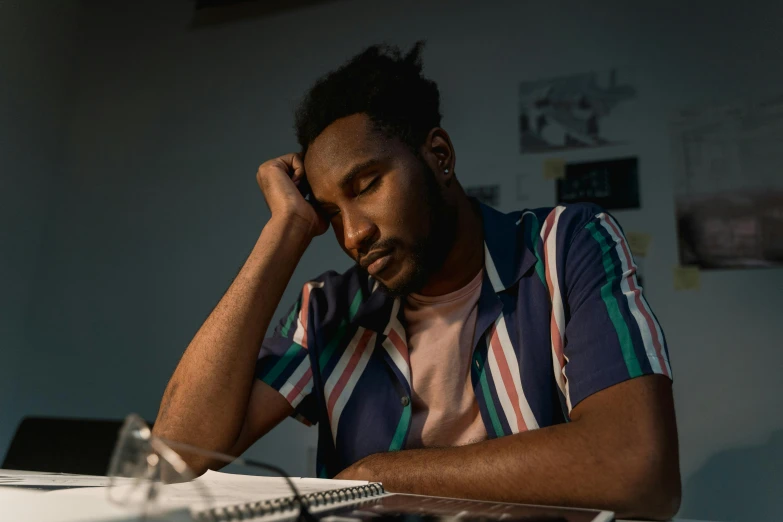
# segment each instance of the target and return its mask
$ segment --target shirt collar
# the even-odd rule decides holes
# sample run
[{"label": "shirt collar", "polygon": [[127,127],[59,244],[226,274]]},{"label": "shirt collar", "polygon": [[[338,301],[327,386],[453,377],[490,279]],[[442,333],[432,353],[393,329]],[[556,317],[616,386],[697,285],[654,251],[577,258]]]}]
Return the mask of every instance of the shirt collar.
[{"label": "shirt collar", "polygon": [[536,263],[536,257],[532,250],[528,247],[524,239],[524,227],[522,221],[523,213],[519,212],[504,214],[484,204],[480,204],[483,222],[485,257],[485,270],[495,292],[499,293],[515,285]]},{"label": "shirt collar", "polygon": [[395,299],[387,294],[373,278],[367,276],[365,272],[357,269],[358,275],[363,284],[360,289],[364,296],[363,300],[356,313],[353,320],[358,325],[376,332],[384,332],[386,326],[391,318],[391,314],[394,307]]},{"label": "shirt collar", "polygon": [[[504,214],[482,203],[478,203],[481,212],[484,238],[485,272],[495,294],[500,293],[515,285],[536,263],[536,256],[524,241],[523,213],[519,212]],[[370,277],[362,276],[359,271],[361,291],[366,295],[353,320],[359,325],[381,333],[390,319],[391,312],[395,309],[394,304],[395,299],[379,288],[375,281]],[[400,314],[404,307],[400,306],[396,308]]]}]

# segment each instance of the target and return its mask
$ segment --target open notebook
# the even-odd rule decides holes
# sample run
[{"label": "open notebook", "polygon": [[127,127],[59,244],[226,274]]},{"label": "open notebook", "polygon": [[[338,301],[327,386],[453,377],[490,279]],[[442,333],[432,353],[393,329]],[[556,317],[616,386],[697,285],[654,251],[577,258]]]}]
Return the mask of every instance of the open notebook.
[{"label": "open notebook", "polygon": [[[283,519],[297,513],[291,490],[283,478],[275,477],[251,476],[209,471],[194,482],[160,485],[153,512],[163,520],[230,520],[256,517],[260,519]],[[83,487],[57,490],[38,495],[36,503],[30,502],[26,494],[19,502],[11,502],[11,512],[19,519],[39,520],[44,522],[107,521],[137,520],[141,511],[138,507],[146,491],[126,482],[112,489],[111,499],[129,499],[123,506],[111,501],[106,487]],[[372,485],[365,481],[326,480],[307,478],[291,478],[301,495],[313,505],[310,511],[317,512],[333,506],[346,505],[361,499],[383,495],[383,489],[379,484]],[[65,483],[79,483],[80,476],[72,476]]]},{"label": "open notebook", "polygon": [[[352,481],[293,478],[295,484],[310,506],[310,511],[326,522],[348,522],[402,520],[409,522],[430,522],[458,518],[465,522],[494,520],[536,522],[604,522],[615,520],[612,513],[587,510],[551,508],[386,493],[380,484],[372,484],[362,481]],[[161,486],[156,508],[153,513],[157,516],[146,520],[191,521],[222,521],[245,520],[271,521],[292,519],[298,511],[288,486],[282,478],[239,475],[210,471],[199,479],[201,489],[191,482]],[[106,487],[86,487],[48,492],[36,495],[33,502],[27,494],[22,501],[5,505],[2,511],[13,516],[8,520],[36,520],[42,522],[87,522],[140,520],[139,510],[115,504],[109,500]],[[125,492],[132,496],[132,485],[123,485],[113,492],[112,497],[122,497]],[[204,490],[209,493],[205,499]]]}]

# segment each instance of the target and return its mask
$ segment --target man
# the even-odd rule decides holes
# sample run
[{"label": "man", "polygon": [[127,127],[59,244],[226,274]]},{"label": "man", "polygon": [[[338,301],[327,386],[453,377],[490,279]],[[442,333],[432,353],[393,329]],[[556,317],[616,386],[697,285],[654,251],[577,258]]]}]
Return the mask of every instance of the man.
[{"label": "man", "polygon": [[[256,175],[271,215],[245,265],[186,350],[166,390],[154,431],[162,436],[237,456],[289,415],[319,427],[318,470],[319,476],[380,481],[391,491],[518,502],[609,508],[625,516],[668,518],[677,511],[680,495],[677,438],[667,351],[663,334],[635,279],[635,266],[618,223],[594,205],[578,205],[504,214],[470,200],[455,177],[456,155],[448,134],[440,125],[438,86],[422,77],[419,44],[405,56],[396,48],[373,46],[315,84],[297,111],[296,128],[302,152],[273,159],[260,166]],[[342,275],[330,271],[305,284],[299,299],[267,340],[261,341],[294,268],[312,239],[332,226],[339,244],[357,264]],[[221,465],[209,459],[185,456],[198,473]]]}]

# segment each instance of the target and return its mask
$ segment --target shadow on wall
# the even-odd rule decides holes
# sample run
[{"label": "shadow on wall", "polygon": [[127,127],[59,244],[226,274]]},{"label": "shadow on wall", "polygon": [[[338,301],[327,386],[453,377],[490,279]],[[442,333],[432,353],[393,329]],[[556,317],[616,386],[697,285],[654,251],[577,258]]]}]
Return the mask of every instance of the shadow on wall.
[{"label": "shadow on wall", "polygon": [[783,519],[783,430],[774,432],[769,441],[763,445],[732,449],[714,455],[700,469],[688,479],[684,486],[684,505],[677,517],[692,518],[715,521],[735,521],[778,522]]}]

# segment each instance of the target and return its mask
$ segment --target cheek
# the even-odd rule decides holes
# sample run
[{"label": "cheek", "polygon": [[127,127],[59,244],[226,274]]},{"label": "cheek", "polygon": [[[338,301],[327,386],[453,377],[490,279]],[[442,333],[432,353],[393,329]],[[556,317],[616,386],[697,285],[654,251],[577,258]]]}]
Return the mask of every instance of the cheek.
[{"label": "cheek", "polygon": [[392,210],[392,221],[396,229],[397,233],[403,236],[409,240],[417,240],[428,236],[430,232],[430,219],[426,199],[420,190],[407,190],[403,196],[398,199]]},{"label": "cheek", "polygon": [[383,195],[377,202],[377,208],[384,208],[384,214],[389,217],[384,221],[391,224],[397,228],[397,232],[409,236],[417,236],[425,233],[429,223],[426,188],[421,177],[423,173],[417,172],[399,172],[388,185],[388,190],[383,191]]}]

